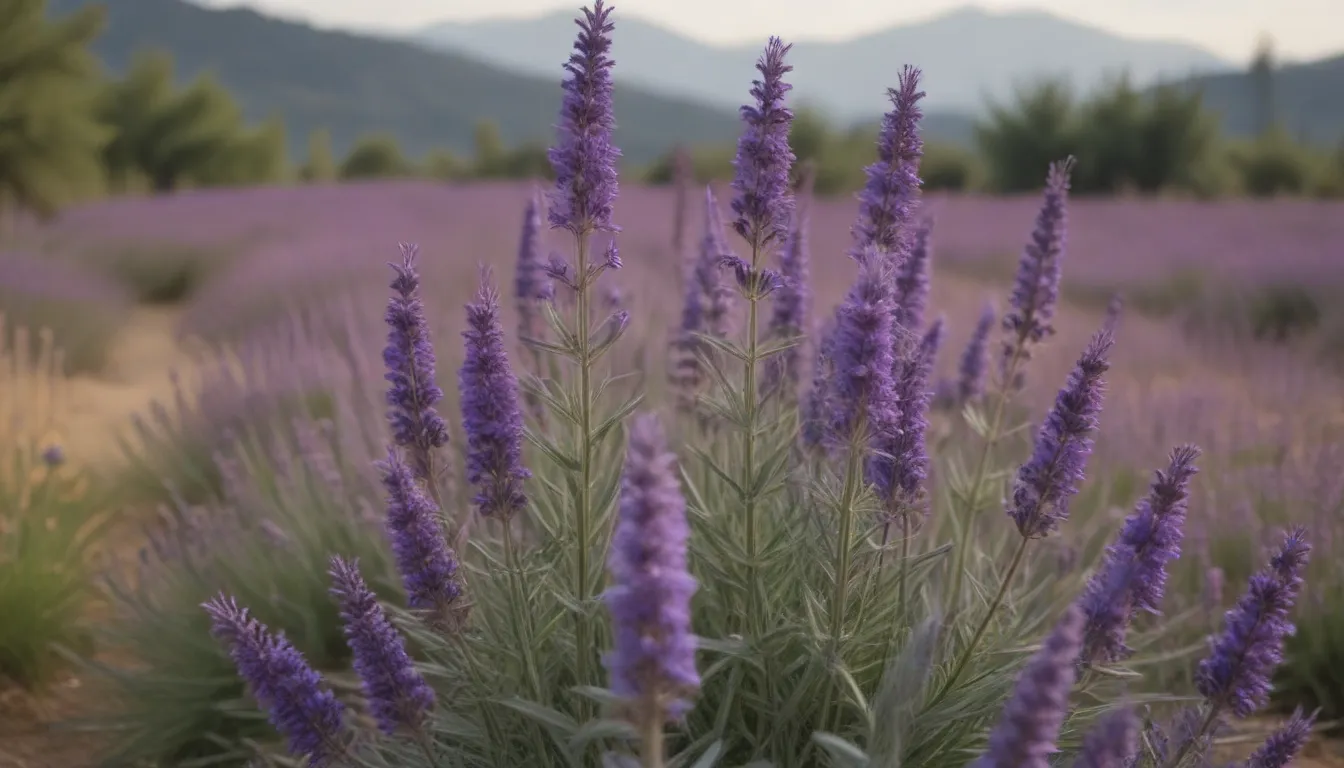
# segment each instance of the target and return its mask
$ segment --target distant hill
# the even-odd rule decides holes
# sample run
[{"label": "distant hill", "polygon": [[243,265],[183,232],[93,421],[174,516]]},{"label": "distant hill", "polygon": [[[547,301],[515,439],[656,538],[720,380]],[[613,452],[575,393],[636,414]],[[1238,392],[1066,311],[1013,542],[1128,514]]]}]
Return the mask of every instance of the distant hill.
[{"label": "distant hill", "polygon": [[[1344,140],[1344,54],[1315,62],[1283,66],[1275,71],[1273,82],[1273,99],[1276,115],[1292,137],[1318,144],[1334,144]],[[1225,131],[1230,135],[1247,136],[1256,128],[1254,84],[1248,74],[1241,72],[1200,77],[1187,82],[1187,86],[1201,90],[1205,106],[1220,117]]]},{"label": "distant hill", "polygon": [[[474,125],[481,119],[495,120],[508,144],[531,139],[550,141],[558,114],[560,67],[572,43],[562,40],[543,53],[552,62],[545,77],[512,73],[465,56],[431,50],[408,42],[318,30],[303,24],[274,19],[249,10],[210,10],[178,0],[49,0],[51,12],[58,15],[92,3],[108,5],[108,26],[93,48],[112,72],[125,71],[135,51],[152,48],[170,51],[183,78],[210,71],[235,94],[252,120],[277,115],[284,117],[295,152],[301,152],[311,129],[329,128],[336,151],[344,151],[362,134],[383,130],[396,135],[409,155],[438,147],[470,152]],[[730,141],[740,127],[734,111],[704,106],[684,98],[656,96],[627,85],[617,85],[615,101],[619,119],[617,139],[628,160],[645,164],[680,140],[693,143]]]},{"label": "distant hill", "polygon": [[[885,89],[893,84],[901,64],[914,64],[924,69],[929,111],[981,113],[986,98],[1011,99],[1015,86],[1050,76],[1067,76],[1078,90],[1090,90],[1109,76],[1128,69],[1137,85],[1229,69],[1231,64],[1204,50],[1186,43],[1129,39],[1039,12],[994,13],[967,7],[921,23],[894,27],[842,42],[796,41],[791,59],[796,96],[826,109],[836,118],[848,122],[870,119],[883,111]],[[718,47],[705,44],[642,20],[622,15],[617,9],[613,52],[621,81],[659,93],[694,99],[715,106],[732,107],[745,99],[761,45]],[[441,49],[461,52],[520,73],[549,73],[555,70],[554,52],[567,45],[574,31],[571,13],[555,13],[536,18],[436,24],[417,33],[414,38]]]}]

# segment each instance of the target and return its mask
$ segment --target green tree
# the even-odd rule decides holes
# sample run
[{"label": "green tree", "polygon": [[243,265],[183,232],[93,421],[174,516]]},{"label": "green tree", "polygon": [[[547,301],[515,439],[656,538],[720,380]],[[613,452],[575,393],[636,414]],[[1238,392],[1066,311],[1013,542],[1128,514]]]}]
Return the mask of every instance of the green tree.
[{"label": "green tree", "polygon": [[283,121],[278,118],[273,118],[256,128],[238,133],[214,158],[193,175],[193,182],[205,186],[236,186],[280,183],[289,176],[287,136]]},{"label": "green tree", "polygon": [[352,180],[405,176],[411,174],[412,166],[403,155],[395,138],[386,134],[375,134],[361,139],[351,150],[340,166],[339,175],[341,179]]},{"label": "green tree", "polygon": [[831,131],[823,113],[816,109],[808,106],[803,106],[795,111],[795,117],[790,129],[789,138],[790,146],[800,164],[805,161],[819,159],[826,149]]},{"label": "green tree", "polygon": [[446,181],[454,181],[468,177],[471,169],[459,158],[451,152],[446,150],[434,150],[427,155],[423,163],[423,172],[431,178]]},{"label": "green tree", "polygon": [[308,140],[307,157],[301,171],[301,176],[304,181],[312,183],[318,183],[332,181],[337,177],[337,170],[333,155],[330,133],[325,129],[318,129],[311,133]]},{"label": "green tree", "polygon": [[122,183],[131,173],[143,175],[155,192],[171,192],[185,183],[204,181],[217,172],[219,157],[231,151],[243,130],[241,110],[228,92],[210,77],[203,76],[182,91],[174,92],[172,84],[172,60],[166,53],[151,53],[138,56],[126,77],[109,90],[104,104],[103,117],[116,132],[116,138],[107,149],[106,162],[111,176]]},{"label": "green tree", "polygon": [[1010,108],[991,104],[989,119],[976,127],[977,140],[986,164],[992,186],[999,191],[1018,192],[1038,189],[1043,182],[1045,170],[1050,163],[1078,151],[1075,117],[1075,103],[1069,88],[1060,81],[1046,81],[1018,92],[1016,104]]},{"label": "green tree", "polygon": [[1253,91],[1255,130],[1256,136],[1265,137],[1272,131],[1277,122],[1277,115],[1275,97],[1275,61],[1272,38],[1264,34],[1260,39],[1249,72],[1249,80]]},{"label": "green tree", "polygon": [[10,215],[24,210],[47,218],[62,205],[99,189],[103,176],[98,154],[109,137],[96,118],[97,66],[87,46],[100,32],[105,17],[101,8],[91,7],[55,20],[48,17],[45,0],[6,0],[0,3],[0,229]]},{"label": "green tree", "polygon": [[1143,141],[1148,112],[1144,99],[1125,74],[1085,103],[1081,108],[1077,130],[1079,164],[1073,187],[1079,191],[1113,194],[1133,184],[1136,171],[1143,158]]},{"label": "green tree", "polygon": [[485,120],[477,123],[474,132],[474,153],[473,176],[480,178],[497,178],[505,175],[506,150],[497,124],[492,121]]},{"label": "green tree", "polygon": [[1206,166],[1211,162],[1218,135],[1216,120],[1203,108],[1199,92],[1185,92],[1175,86],[1161,86],[1152,94],[1140,132],[1140,148],[1133,168],[1132,177],[1139,190],[1146,193],[1155,193],[1167,188],[1196,188]]}]

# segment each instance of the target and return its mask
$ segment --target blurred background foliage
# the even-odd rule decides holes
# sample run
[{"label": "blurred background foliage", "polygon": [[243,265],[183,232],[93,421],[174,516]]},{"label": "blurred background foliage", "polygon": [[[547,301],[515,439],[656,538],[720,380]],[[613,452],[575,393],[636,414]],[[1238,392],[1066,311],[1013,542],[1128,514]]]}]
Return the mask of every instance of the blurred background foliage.
[{"label": "blurred background foliage", "polygon": [[[343,156],[334,155],[331,134],[321,129],[309,136],[306,158],[288,157],[285,125],[277,118],[250,125],[233,94],[207,75],[180,84],[171,55],[142,51],[119,78],[102,72],[89,49],[106,21],[100,5],[52,19],[43,0],[13,0],[0,11],[0,129],[0,231],[19,214],[48,218],[63,205],[108,194],[165,193],[194,188],[419,177],[455,182],[483,179],[545,178],[550,172],[543,144],[506,144],[495,122],[477,123],[471,157],[441,149],[416,158],[405,154],[392,134],[367,135]],[[1255,138],[1231,140],[1220,133],[1218,119],[1202,105],[1200,94],[1174,85],[1143,91],[1123,75],[1084,99],[1058,81],[1025,85],[1009,103],[991,104],[969,144],[930,143],[922,171],[928,190],[1013,194],[1034,189],[1046,162],[1071,153],[1081,159],[1074,190],[1081,195],[1169,195],[1206,198],[1229,196],[1344,196],[1344,148],[1315,147],[1294,139],[1274,116],[1273,62],[1267,51],[1252,64],[1252,81],[1260,85]],[[820,195],[849,195],[863,183],[863,168],[874,159],[877,124],[837,125],[818,109],[800,104],[791,139],[797,156],[816,166],[815,190]],[[670,183],[675,152],[688,151],[698,182],[731,178],[732,145],[700,145],[673,149],[649,166],[626,171],[651,184]]]}]

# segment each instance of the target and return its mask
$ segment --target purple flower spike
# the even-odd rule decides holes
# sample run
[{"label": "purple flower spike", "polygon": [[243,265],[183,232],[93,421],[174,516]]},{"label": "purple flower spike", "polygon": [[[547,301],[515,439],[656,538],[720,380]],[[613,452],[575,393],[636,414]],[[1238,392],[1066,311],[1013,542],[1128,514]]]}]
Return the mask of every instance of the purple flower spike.
[{"label": "purple flower spike", "polygon": [[830,382],[834,367],[830,356],[838,321],[834,318],[822,324],[818,321],[814,336],[817,340],[811,383],[800,404],[801,438],[803,445],[810,448],[819,447],[827,440],[830,424]]},{"label": "purple flower spike", "polygon": [[723,229],[717,201],[711,187],[705,189],[704,228],[700,241],[698,254],[685,285],[681,321],[672,345],[675,356],[669,377],[683,407],[690,406],[703,382],[704,374],[699,356],[703,348],[699,333],[721,338],[730,337],[734,330],[733,290],[721,278],[721,257],[729,250],[723,240]]},{"label": "purple flower spike", "polygon": [[944,322],[940,318],[929,328],[909,359],[898,364],[899,378],[896,384],[897,396],[900,406],[898,428],[879,442],[879,452],[869,459],[868,476],[887,506],[886,522],[900,521],[905,536],[911,533],[917,524],[927,517],[929,511],[928,496],[925,486],[930,462],[926,442],[929,409],[933,394],[930,384],[934,364],[943,333]]},{"label": "purple flower spike", "polygon": [[924,324],[924,317],[929,297],[932,220],[926,217],[913,229],[911,246],[908,255],[900,264],[897,270],[894,301],[895,305],[895,322],[903,338],[913,340],[913,336]]},{"label": "purple flower spike", "polygon": [[1014,691],[989,739],[987,751],[973,764],[973,768],[1049,768],[1051,755],[1056,752],[1056,741],[1066,715],[1069,694],[1075,680],[1075,663],[1082,646],[1082,614],[1074,607],[1070,607],[1045,642],[1018,678]]},{"label": "purple flower spike", "polygon": [[614,647],[606,659],[613,693],[630,701],[670,703],[662,714],[673,720],[685,712],[684,698],[698,688],[700,680],[695,663],[696,638],[691,634],[691,599],[697,587],[687,565],[688,522],[676,468],[676,457],[667,450],[662,429],[655,415],[644,414],[633,420],[609,565],[613,583],[605,597],[613,622]]},{"label": "purple flower spike", "polygon": [[995,321],[995,310],[991,304],[986,304],[959,362],[956,389],[956,396],[960,404],[977,401],[983,394],[985,387],[985,377],[988,361],[988,337]]},{"label": "purple flower spike", "polygon": [[419,292],[420,279],[416,269],[417,245],[401,244],[402,264],[390,264],[397,275],[389,286],[394,291],[384,315],[389,330],[383,356],[386,371],[385,378],[390,384],[385,398],[389,407],[388,417],[396,444],[407,449],[418,478],[428,483],[434,481],[434,452],[448,443],[447,426],[435,408],[444,393],[435,383],[435,356]]},{"label": "purple flower spike", "polygon": [[1054,333],[1052,321],[1058,301],[1062,258],[1064,254],[1067,219],[1067,200],[1074,161],[1072,157],[1051,165],[1042,203],[1031,238],[1021,256],[1010,301],[1010,308],[1003,318],[1003,324],[1010,337],[1005,343],[1004,362],[1006,366],[1013,358],[1028,359],[1030,345],[1041,341]]},{"label": "purple flower spike", "polygon": [[360,573],[357,561],[350,561],[334,556],[331,560],[330,573],[333,583],[332,594],[338,600],[346,639],[354,657],[354,667],[361,680],[364,694],[374,717],[383,733],[392,734],[400,727],[415,731],[423,727],[428,714],[435,704],[435,694],[413,665],[402,638]]},{"label": "purple flower spike", "polygon": [[1310,551],[1304,528],[1295,528],[1287,536],[1281,548],[1271,559],[1269,566],[1251,577],[1248,590],[1226,615],[1223,633],[1211,642],[1210,654],[1199,665],[1196,676],[1196,688],[1212,708],[1229,710],[1238,718],[1248,717],[1268,703],[1273,671],[1283,659],[1283,642],[1295,629],[1288,616],[1301,590],[1302,576]]},{"label": "purple flower spike", "polygon": [[1018,471],[1008,511],[1023,538],[1044,538],[1068,517],[1068,505],[1084,476],[1087,459],[1092,451],[1092,435],[1096,430],[1105,392],[1104,375],[1109,368],[1108,354],[1114,344],[1111,335],[1104,330],[1094,336],[1073,370],[1064,388],[1059,391],[1053,407],[1037,434],[1033,455]]},{"label": "purple flower spike", "polygon": [[542,203],[537,194],[533,194],[529,199],[525,210],[515,275],[515,289],[519,318],[519,335],[523,338],[539,339],[544,333],[543,319],[536,303],[548,297],[553,290],[546,275],[541,256],[541,213]]},{"label": "purple flower spike", "polygon": [[1081,598],[1081,605],[1086,617],[1084,660],[1090,663],[1113,663],[1129,656],[1132,652],[1125,644],[1128,625],[1142,612],[1157,614],[1165,591],[1168,563],[1179,556],[1183,537],[1190,481],[1198,470],[1195,464],[1201,453],[1197,447],[1188,444],[1172,451],[1167,469],[1158,472],[1148,494],[1127,519],[1117,541],[1108,547],[1103,565],[1089,581]]},{"label": "purple flower spike", "polygon": [[1074,768],[1128,768],[1137,752],[1138,722],[1132,710],[1127,707],[1111,712],[1101,718],[1085,737],[1083,747],[1074,764]]},{"label": "purple flower spike", "polygon": [[442,620],[453,616],[462,590],[456,579],[458,564],[455,554],[448,544],[438,517],[439,511],[414,480],[411,472],[393,447],[388,449],[387,461],[380,463],[383,484],[388,496],[386,523],[395,559],[407,593],[410,608],[432,611]]},{"label": "purple flower spike", "polygon": [[845,447],[858,430],[865,430],[870,446],[889,437],[897,427],[899,412],[894,378],[892,282],[888,261],[869,249],[871,257],[862,261],[855,282],[837,313],[837,322],[828,353],[835,369],[828,397],[834,407],[830,419],[829,437],[837,447]]},{"label": "purple flower spike", "polygon": [[893,108],[884,115],[877,145],[878,161],[866,168],[867,182],[859,197],[860,211],[858,220],[853,228],[854,246],[852,254],[858,257],[868,245],[886,253],[897,253],[904,245],[905,229],[914,212],[922,182],[919,176],[919,168],[923,147],[918,128],[922,115],[918,102],[926,95],[918,89],[921,71],[906,65],[899,77],[898,88],[887,90]]},{"label": "purple flower spike", "polygon": [[1287,768],[1295,757],[1299,754],[1309,740],[1314,722],[1314,716],[1306,716],[1301,709],[1297,709],[1287,723],[1268,737],[1261,747],[1256,750],[1247,761],[1246,768]]},{"label": "purple flower spike", "polygon": [[794,200],[789,181],[790,170],[795,158],[788,141],[793,114],[784,104],[785,95],[793,87],[782,80],[792,67],[784,63],[791,46],[772,36],[756,66],[761,78],[754,81],[751,93],[756,103],[740,108],[745,128],[739,139],[734,164],[736,172],[732,187],[737,192],[731,207],[737,217],[732,226],[746,240],[755,255],[771,243],[786,238],[794,208]]},{"label": "purple flower spike", "polygon": [[591,10],[583,8],[584,19],[575,20],[580,30],[573,48],[574,52],[564,66],[567,76],[562,85],[564,93],[556,142],[547,154],[557,178],[548,216],[552,227],[566,229],[577,235],[597,231],[619,231],[611,222],[613,204],[618,192],[617,163],[621,153],[612,142],[614,127],[611,34],[614,27],[610,20],[613,8],[595,0]]},{"label": "purple flower spike", "polygon": [[212,622],[212,635],[225,644],[241,678],[246,682],[253,695],[269,715],[270,722],[287,740],[290,753],[308,758],[308,765],[320,768],[333,765],[345,753],[349,735],[344,724],[344,707],[322,683],[322,678],[281,634],[272,633],[231,598],[222,594],[203,605]]},{"label": "purple flower spike", "polygon": [[467,330],[463,332],[466,352],[459,379],[463,425],[467,438],[467,478],[476,490],[475,502],[481,515],[509,518],[527,505],[522,482],[532,475],[522,464],[523,420],[519,402],[519,386],[508,360],[501,323],[498,293],[492,285],[490,270],[482,267],[476,301],[467,305]]}]

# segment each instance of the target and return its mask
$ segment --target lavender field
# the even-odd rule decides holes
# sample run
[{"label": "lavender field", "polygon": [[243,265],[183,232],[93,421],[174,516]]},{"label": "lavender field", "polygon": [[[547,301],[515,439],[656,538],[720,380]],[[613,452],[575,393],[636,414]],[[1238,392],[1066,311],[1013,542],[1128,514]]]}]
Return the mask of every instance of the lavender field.
[{"label": "lavender field", "polygon": [[1043,194],[1015,199],[919,195],[917,70],[901,75],[869,185],[858,200],[813,198],[787,147],[786,47],[773,41],[763,57],[731,187],[619,185],[610,148],[610,68],[599,3],[567,76],[553,183],[449,184],[416,181],[201,191],[93,203],[19,230],[0,254],[4,443],[0,605],[0,765],[35,766],[900,766],[1344,765],[1337,737],[1344,706],[1344,580],[1336,563],[1344,538],[1344,203],[1068,199],[1068,162],[1041,171]]}]

